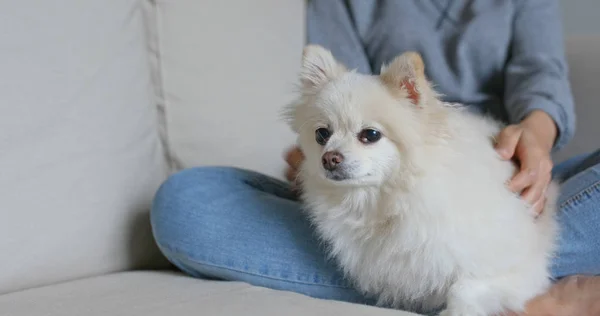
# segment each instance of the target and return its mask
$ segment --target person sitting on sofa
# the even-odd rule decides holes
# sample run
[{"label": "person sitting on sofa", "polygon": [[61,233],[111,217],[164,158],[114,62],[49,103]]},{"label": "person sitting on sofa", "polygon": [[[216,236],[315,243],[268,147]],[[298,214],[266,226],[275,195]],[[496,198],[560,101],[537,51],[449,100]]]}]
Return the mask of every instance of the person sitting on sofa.
[{"label": "person sitting on sofa", "polygon": [[[447,101],[467,104],[474,110],[490,113],[508,124],[498,137],[497,151],[506,159],[516,159],[522,168],[508,186],[540,211],[545,202],[541,195],[552,176],[562,180],[559,218],[561,233],[558,254],[553,260],[552,277],[557,281],[549,292],[531,301],[527,308],[530,315],[591,315],[594,302],[600,300],[600,217],[600,151],[570,159],[553,167],[550,153],[563,147],[573,136],[575,129],[574,104],[570,89],[560,21],[558,0],[520,0],[510,1],[466,0],[354,1],[314,0],[308,2],[308,42],[329,48],[337,58],[349,68],[365,73],[374,73],[398,54],[408,50],[421,52],[427,66],[427,74]],[[333,262],[329,261],[298,201],[294,186],[255,172],[225,167],[200,167],[181,171],[168,179],[157,192],[152,211],[152,224],[157,244],[172,263],[191,276],[247,282],[254,285],[306,294],[313,297],[369,304],[374,303],[363,297],[345,281],[342,274]],[[287,153],[286,159],[290,166],[287,176],[293,182],[297,168],[303,157],[299,149],[294,148]]]}]

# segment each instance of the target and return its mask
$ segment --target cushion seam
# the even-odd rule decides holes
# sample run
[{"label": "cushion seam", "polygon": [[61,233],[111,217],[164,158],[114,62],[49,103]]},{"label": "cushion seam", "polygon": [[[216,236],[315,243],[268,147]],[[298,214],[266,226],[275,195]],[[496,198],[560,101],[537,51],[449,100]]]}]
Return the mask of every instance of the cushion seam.
[{"label": "cushion seam", "polygon": [[[160,31],[160,13],[158,7],[158,3],[154,0],[144,0],[151,6],[151,10],[147,10],[153,15],[153,19],[147,19],[148,23],[147,27],[152,30],[149,33],[151,38],[148,39],[150,48],[149,54],[154,58],[154,65],[150,65],[156,79],[154,82],[155,98],[158,117],[157,118],[159,126],[161,139],[169,170],[169,174],[181,168],[180,164],[173,154],[169,141],[168,114],[167,108],[169,103],[166,96],[165,89],[164,70],[162,60],[162,49]],[[155,45],[153,51],[150,42]]]}]

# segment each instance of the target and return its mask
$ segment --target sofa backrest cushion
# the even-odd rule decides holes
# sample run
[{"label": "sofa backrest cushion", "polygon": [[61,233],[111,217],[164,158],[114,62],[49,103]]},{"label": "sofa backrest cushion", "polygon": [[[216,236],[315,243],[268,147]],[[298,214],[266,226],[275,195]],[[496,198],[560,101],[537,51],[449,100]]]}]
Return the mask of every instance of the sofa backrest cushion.
[{"label": "sofa backrest cushion", "polygon": [[164,136],[176,169],[196,166],[215,165],[235,166],[254,170],[277,177],[282,177],[284,165],[282,153],[286,148],[294,144],[294,136],[280,117],[281,110],[291,99],[296,88],[296,76],[299,70],[304,42],[304,1],[259,0],[255,1],[238,0],[234,1],[181,1],[157,0],[153,18],[155,27],[151,36],[155,75],[159,90],[160,106],[164,114]]},{"label": "sofa backrest cushion", "polygon": [[140,0],[39,1],[4,1],[0,3],[0,251],[0,293],[87,276],[145,266],[160,256],[153,244],[147,217],[152,196],[165,175],[165,161],[158,135],[155,104],[150,77]]}]

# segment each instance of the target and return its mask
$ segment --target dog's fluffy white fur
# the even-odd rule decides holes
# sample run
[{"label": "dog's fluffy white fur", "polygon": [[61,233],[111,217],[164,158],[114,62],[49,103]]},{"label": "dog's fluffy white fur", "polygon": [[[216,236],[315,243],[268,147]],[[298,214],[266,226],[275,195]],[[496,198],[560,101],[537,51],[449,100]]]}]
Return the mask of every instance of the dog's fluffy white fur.
[{"label": "dog's fluffy white fur", "polygon": [[[347,70],[328,50],[314,44],[304,48],[299,99],[284,110],[291,127],[298,135],[298,143],[305,156],[299,174],[303,201],[318,232],[345,273],[365,295],[375,296],[381,305],[413,310],[428,311],[445,308],[441,315],[492,315],[506,310],[521,311],[528,300],[545,291],[549,285],[549,259],[553,252],[557,230],[555,219],[557,185],[553,182],[548,190],[546,208],[537,218],[525,202],[506,188],[506,183],[516,172],[514,164],[500,159],[493,147],[493,140],[503,126],[495,120],[444,104],[425,76],[423,62],[419,54],[410,52],[398,56],[377,75],[370,76]],[[345,158],[338,166],[338,177],[331,177],[322,162],[324,152],[339,152]],[[383,136],[376,142],[365,144],[359,140],[361,131],[367,129],[379,130]],[[315,130],[326,127],[331,134],[323,146],[315,140]]]}]

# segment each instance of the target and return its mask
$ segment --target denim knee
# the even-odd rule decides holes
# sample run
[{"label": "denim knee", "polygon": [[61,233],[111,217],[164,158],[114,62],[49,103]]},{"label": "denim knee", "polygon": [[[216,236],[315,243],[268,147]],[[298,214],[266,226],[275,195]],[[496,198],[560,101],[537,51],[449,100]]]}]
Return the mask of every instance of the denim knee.
[{"label": "denim knee", "polygon": [[[205,246],[209,249],[214,249],[214,243],[224,243],[224,246],[229,246],[222,237],[235,232],[237,221],[249,213],[243,206],[251,207],[249,203],[259,197],[267,195],[287,199],[293,199],[293,193],[289,189],[288,184],[256,172],[234,167],[197,167],[180,171],[169,177],[160,187],[155,195],[151,210],[151,221],[154,237],[160,248],[168,247],[182,251],[194,245],[193,253],[197,254],[203,251],[197,248]],[[262,204],[255,207],[262,208]]]},{"label": "denim knee", "polygon": [[214,200],[220,199],[219,192],[224,192],[217,187],[225,182],[231,182],[225,178],[233,179],[242,177],[240,170],[234,168],[220,167],[197,167],[183,170],[173,174],[160,186],[154,197],[151,209],[151,222],[153,235],[159,247],[176,247],[178,243],[182,242],[181,237],[185,237],[179,231],[192,216],[196,223],[203,222],[202,217],[211,218],[210,213],[213,209],[209,207],[202,207],[212,204]]}]

